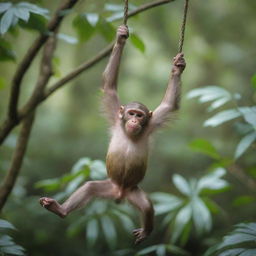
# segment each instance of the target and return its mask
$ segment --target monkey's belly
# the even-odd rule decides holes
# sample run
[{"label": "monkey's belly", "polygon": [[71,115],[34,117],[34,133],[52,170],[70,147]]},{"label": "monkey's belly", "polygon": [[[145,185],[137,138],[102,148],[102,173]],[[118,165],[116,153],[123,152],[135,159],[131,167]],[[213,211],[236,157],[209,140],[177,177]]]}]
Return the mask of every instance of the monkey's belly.
[{"label": "monkey's belly", "polygon": [[116,184],[123,188],[126,188],[136,186],[144,178],[147,166],[147,162],[145,158],[136,158],[129,159],[131,158],[112,153],[109,153],[106,160],[106,164],[108,175]]}]

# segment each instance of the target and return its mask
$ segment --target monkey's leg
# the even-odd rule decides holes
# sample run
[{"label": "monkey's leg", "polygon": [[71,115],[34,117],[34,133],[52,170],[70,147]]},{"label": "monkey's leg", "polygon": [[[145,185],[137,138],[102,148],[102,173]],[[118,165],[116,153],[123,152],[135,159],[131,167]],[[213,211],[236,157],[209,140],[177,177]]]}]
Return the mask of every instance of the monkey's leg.
[{"label": "monkey's leg", "polygon": [[143,240],[150,234],[153,229],[154,210],[151,202],[144,191],[137,187],[126,193],[128,201],[137,208],[141,212],[142,216],[142,228],[137,229],[133,231],[134,236],[135,235],[136,239],[135,244],[139,243]]},{"label": "monkey's leg", "polygon": [[75,191],[62,205],[52,198],[48,198],[44,197],[40,199],[40,204],[48,210],[52,212],[61,217],[65,217],[71,212],[87,204],[93,197],[112,198],[116,198],[118,194],[118,187],[110,180],[104,180],[102,181],[91,181],[87,182],[82,186]]}]

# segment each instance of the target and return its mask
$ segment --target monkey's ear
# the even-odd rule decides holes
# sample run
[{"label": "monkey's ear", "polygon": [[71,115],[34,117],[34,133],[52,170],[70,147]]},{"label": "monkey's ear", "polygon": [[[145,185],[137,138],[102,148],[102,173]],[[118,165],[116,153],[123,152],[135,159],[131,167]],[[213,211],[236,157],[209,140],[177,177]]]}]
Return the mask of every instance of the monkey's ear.
[{"label": "monkey's ear", "polygon": [[123,118],[124,110],[125,109],[123,105],[121,105],[119,111],[119,118],[122,119]]},{"label": "monkey's ear", "polygon": [[149,111],[149,118],[151,118],[153,113],[152,111]]}]

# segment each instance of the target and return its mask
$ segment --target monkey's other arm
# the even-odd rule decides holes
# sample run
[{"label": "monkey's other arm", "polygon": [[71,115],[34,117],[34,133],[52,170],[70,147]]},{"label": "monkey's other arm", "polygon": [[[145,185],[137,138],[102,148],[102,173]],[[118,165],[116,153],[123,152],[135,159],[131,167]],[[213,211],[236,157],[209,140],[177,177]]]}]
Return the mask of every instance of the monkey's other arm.
[{"label": "monkey's other arm", "polygon": [[153,114],[151,120],[151,126],[152,128],[156,128],[163,125],[168,119],[170,117],[170,113],[175,111],[179,109],[180,98],[181,80],[181,75],[186,65],[185,60],[182,53],[180,53],[175,56],[173,60],[173,65],[171,73],[166,92],[160,104],[153,112]]},{"label": "monkey's other arm", "polygon": [[104,94],[103,99],[104,110],[112,124],[115,123],[118,112],[120,105],[119,99],[117,93],[117,83],[120,63],[123,50],[124,46],[125,46],[126,40],[129,36],[128,26],[122,25],[118,27],[116,35],[116,41],[107,65],[105,70],[103,73],[103,90]]}]

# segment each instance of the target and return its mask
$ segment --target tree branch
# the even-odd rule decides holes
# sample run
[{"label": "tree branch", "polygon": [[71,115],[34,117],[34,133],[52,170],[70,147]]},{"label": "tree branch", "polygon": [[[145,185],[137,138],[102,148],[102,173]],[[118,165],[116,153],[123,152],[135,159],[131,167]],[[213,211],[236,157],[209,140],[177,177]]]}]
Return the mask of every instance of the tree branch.
[{"label": "tree branch", "polygon": [[[114,45],[114,41],[111,44],[106,47],[96,56],[90,60],[82,64],[64,77],[58,81],[49,88],[45,94],[45,99],[58,89],[74,78],[76,77],[84,71],[87,70],[109,55],[111,52]],[[132,11],[127,14],[129,18],[134,16],[149,9],[168,3],[175,1],[175,0],[160,0],[143,5],[135,10]]]},{"label": "tree branch", "polygon": [[55,14],[51,20],[48,24],[47,29],[48,27],[48,33],[42,34],[34,41],[33,45],[29,48],[27,53],[19,65],[14,75],[11,86],[11,92],[8,110],[8,118],[12,120],[17,123],[19,122],[18,113],[18,104],[20,92],[20,88],[22,80],[26,72],[30,66],[33,60],[38,53],[43,44],[45,43],[49,36],[50,32],[54,32],[59,26],[64,17],[61,13],[64,10],[72,8],[78,0],[68,0],[60,6],[55,13]]},{"label": "tree branch", "polygon": [[30,98],[26,104],[23,108],[23,112],[27,113],[31,112],[31,109],[35,110],[33,109],[39,104],[37,103],[42,101],[44,97],[44,91],[47,84],[49,80],[53,73],[52,64],[52,60],[54,52],[56,48],[57,36],[57,28],[54,33],[48,40],[45,45],[41,63],[38,81]]},{"label": "tree branch", "polygon": [[[20,171],[27,146],[29,140],[30,132],[32,128],[35,112],[32,112],[24,119],[19,138],[18,142],[16,146],[10,169],[9,170],[6,175],[2,185],[0,188],[0,212],[3,207],[14,186]],[[47,41],[45,45],[41,62],[39,76],[36,85],[32,94],[27,104],[27,108],[30,109],[34,108],[35,104],[40,101],[44,93],[44,89],[53,73],[52,68],[52,59],[56,45],[57,28],[54,33]]]},{"label": "tree branch", "polygon": [[0,188],[0,211],[1,211],[8,197],[11,192],[17,178],[19,174],[22,163],[26,150],[33,123],[34,119],[34,113],[33,113],[25,119],[22,123],[21,131],[20,132],[15,150],[12,160],[10,168],[7,173]]},{"label": "tree branch", "polygon": [[[85,62],[55,83],[45,92],[43,96],[32,104],[29,105],[27,104],[23,107],[21,109],[18,113],[17,117],[14,122],[13,119],[7,119],[3,124],[0,129],[0,145],[8,135],[13,128],[24,118],[31,112],[34,111],[39,104],[46,99],[57,90],[70,81],[82,73],[82,72],[87,70],[99,62],[110,54],[112,50],[113,44],[112,43],[106,47],[97,55],[88,61]],[[162,5],[175,1],[176,0],[157,0],[159,1],[154,1],[150,3],[142,5],[142,6],[128,13],[129,18],[134,16],[149,9]]]}]

